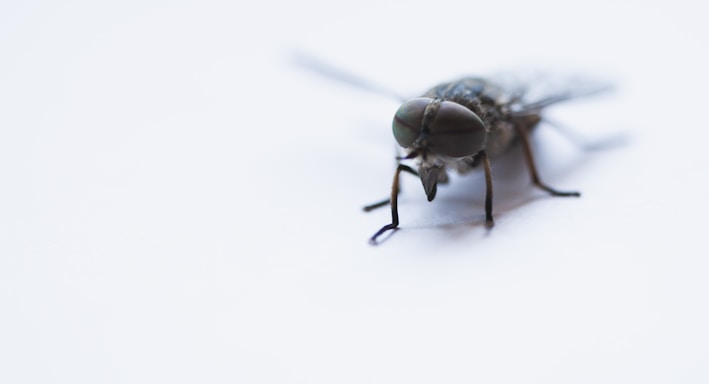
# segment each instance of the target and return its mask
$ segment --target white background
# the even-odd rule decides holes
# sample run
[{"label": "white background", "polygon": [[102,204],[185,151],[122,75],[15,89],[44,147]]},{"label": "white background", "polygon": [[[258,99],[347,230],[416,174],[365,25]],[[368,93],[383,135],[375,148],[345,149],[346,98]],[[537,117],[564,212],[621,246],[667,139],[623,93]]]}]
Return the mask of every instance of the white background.
[{"label": "white background", "polygon": [[[61,1],[9,1],[0,6],[0,383],[705,383],[709,381],[708,248],[706,244],[708,144],[707,106],[707,11],[694,2],[428,1],[375,2]],[[541,128],[534,139],[541,174],[550,185],[583,191],[580,199],[551,198],[529,186],[518,151],[494,163],[496,227],[484,230],[481,174],[455,178],[428,204],[419,181],[406,176],[400,202],[401,228],[378,248],[368,245],[367,238],[390,218],[387,208],[367,214],[359,208],[388,195],[394,167],[390,120],[399,103],[348,86],[297,67],[290,58],[293,51],[306,52],[334,66],[414,97],[433,85],[463,75],[529,68],[587,73],[614,81],[615,94],[554,108],[550,114],[589,139],[625,134],[625,145],[592,152],[580,150],[552,129]]]}]

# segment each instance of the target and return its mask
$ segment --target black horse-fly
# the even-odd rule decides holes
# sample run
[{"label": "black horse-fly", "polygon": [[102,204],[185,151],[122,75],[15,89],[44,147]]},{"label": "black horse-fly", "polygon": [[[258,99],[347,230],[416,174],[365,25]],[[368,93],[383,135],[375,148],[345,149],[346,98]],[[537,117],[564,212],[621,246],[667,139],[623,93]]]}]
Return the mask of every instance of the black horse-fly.
[{"label": "black horse-fly", "polygon": [[[391,205],[392,221],[377,231],[369,240],[375,246],[379,237],[388,231],[397,229],[399,224],[398,209],[399,179],[401,172],[407,172],[420,178],[429,202],[435,198],[438,184],[448,181],[447,170],[454,170],[462,174],[482,165],[485,175],[486,188],[485,207],[486,226],[490,229],[494,224],[492,212],[493,184],[489,158],[494,158],[505,153],[518,142],[523,150],[525,162],[533,184],[554,196],[579,197],[580,192],[556,190],[541,181],[535,163],[528,134],[542,121],[542,111],[548,106],[574,98],[594,94],[607,89],[607,87],[594,87],[559,93],[531,100],[527,96],[527,87],[505,87],[483,78],[469,77],[436,86],[424,93],[421,97],[405,100],[395,114],[392,125],[394,137],[399,145],[404,149],[405,155],[397,158],[398,163],[394,176],[389,199],[364,207],[365,212],[386,205]],[[395,94],[351,75],[337,71],[309,58],[299,56],[301,63],[319,72],[365,89],[382,94]],[[416,168],[402,162],[413,160]]]}]

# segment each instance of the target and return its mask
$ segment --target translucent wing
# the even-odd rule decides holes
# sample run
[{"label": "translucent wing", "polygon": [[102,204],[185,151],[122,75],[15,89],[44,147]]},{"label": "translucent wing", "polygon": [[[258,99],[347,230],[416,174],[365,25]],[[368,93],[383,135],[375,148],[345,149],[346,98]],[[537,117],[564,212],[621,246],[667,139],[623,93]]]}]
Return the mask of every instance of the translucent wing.
[{"label": "translucent wing", "polygon": [[572,100],[594,96],[612,91],[613,87],[609,82],[581,76],[562,76],[537,73],[531,75],[512,75],[508,74],[494,76],[493,80],[505,89],[510,98],[510,104],[513,114],[520,115],[538,114],[543,109],[555,104]]},{"label": "translucent wing", "polygon": [[302,52],[294,52],[291,56],[293,63],[299,66],[323,76],[360,89],[366,91],[380,95],[396,99],[402,102],[408,100],[397,93],[391,90],[346,71],[338,69]]},{"label": "translucent wing", "polygon": [[[506,76],[501,81],[507,92],[515,98],[509,105],[513,115],[518,116],[542,115],[544,109],[559,103],[595,96],[613,91],[614,87],[607,81],[601,81],[593,78],[577,76],[555,76],[538,74],[530,78],[512,77]],[[546,116],[542,116],[542,120],[546,125],[554,128],[578,147],[584,150],[593,150],[606,149],[625,144],[627,140],[626,134],[621,134],[591,139],[583,136],[557,121],[551,120]]]}]

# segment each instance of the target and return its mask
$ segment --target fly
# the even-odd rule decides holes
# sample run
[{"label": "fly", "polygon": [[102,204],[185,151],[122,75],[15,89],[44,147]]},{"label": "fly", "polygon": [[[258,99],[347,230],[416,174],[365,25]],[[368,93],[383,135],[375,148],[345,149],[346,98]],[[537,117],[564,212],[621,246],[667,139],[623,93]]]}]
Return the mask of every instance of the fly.
[{"label": "fly", "polygon": [[[395,114],[391,125],[396,142],[403,148],[405,155],[397,158],[398,162],[393,179],[390,198],[364,207],[366,212],[387,205],[391,206],[391,223],[385,225],[370,238],[370,243],[375,245],[382,234],[397,229],[399,224],[398,206],[399,182],[401,173],[405,172],[419,177],[428,201],[434,201],[438,184],[448,181],[447,172],[451,170],[464,174],[480,166],[484,169],[486,187],[485,204],[485,219],[487,228],[493,227],[493,184],[490,159],[500,156],[519,142],[523,150],[525,163],[533,184],[553,196],[568,197],[579,197],[581,193],[574,191],[560,191],[542,182],[538,173],[528,135],[542,120],[542,111],[551,105],[581,96],[587,96],[607,89],[602,86],[576,92],[570,91],[528,101],[525,88],[509,89],[484,78],[468,77],[435,86],[419,97],[404,101]],[[391,95],[395,94],[351,75],[333,69],[307,57],[299,56],[300,63],[319,72],[376,93]],[[407,165],[403,161],[414,161],[414,166]]]},{"label": "fly", "polygon": [[[399,179],[401,172],[407,172],[420,178],[428,201],[433,201],[436,195],[438,183],[447,181],[447,172],[451,169],[463,174],[479,166],[483,167],[486,185],[485,208],[486,227],[490,228],[494,225],[493,214],[493,183],[489,158],[494,158],[506,152],[517,142],[521,143],[526,164],[533,184],[554,196],[579,197],[581,193],[573,191],[559,191],[542,182],[537,171],[528,135],[542,120],[541,112],[546,106],[570,99],[572,94],[560,94],[532,102],[524,101],[524,92],[515,93],[507,92],[501,87],[485,79],[472,77],[438,85],[417,98],[405,101],[395,114],[392,125],[394,137],[405,152],[405,156],[400,157],[394,176],[390,199],[365,207],[365,212],[390,203],[393,222],[384,226],[370,238],[370,243],[377,244],[377,239],[386,232],[397,229],[399,224],[398,207]],[[416,169],[401,162],[403,160],[414,160]]]}]

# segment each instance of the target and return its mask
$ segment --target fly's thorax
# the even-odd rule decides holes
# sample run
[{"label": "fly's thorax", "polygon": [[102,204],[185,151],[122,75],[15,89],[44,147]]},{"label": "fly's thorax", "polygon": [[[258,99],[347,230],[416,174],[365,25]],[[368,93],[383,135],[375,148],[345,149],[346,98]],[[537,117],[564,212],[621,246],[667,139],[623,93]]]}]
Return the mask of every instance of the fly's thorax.
[{"label": "fly's thorax", "polygon": [[518,141],[519,132],[523,132],[528,135],[540,122],[542,118],[539,113],[531,113],[526,115],[516,116],[509,113],[503,113],[500,117],[493,122],[488,124],[490,128],[486,149],[487,154],[491,157],[496,157],[505,153]]},{"label": "fly's thorax", "polygon": [[496,157],[508,151],[515,141],[516,141],[517,135],[514,124],[508,121],[497,121],[496,123],[491,125],[490,134],[489,132],[486,152],[492,157]]}]

